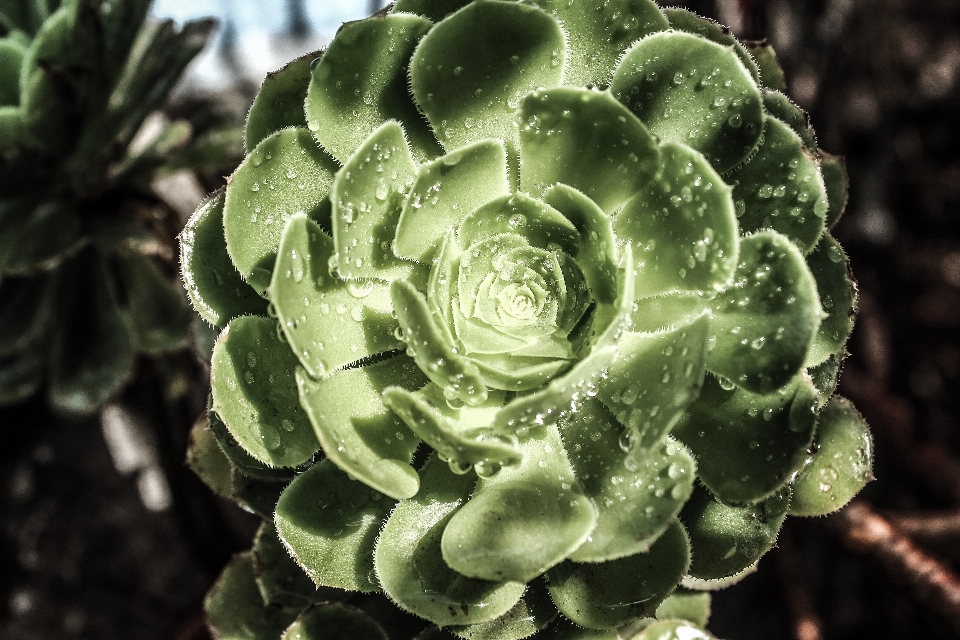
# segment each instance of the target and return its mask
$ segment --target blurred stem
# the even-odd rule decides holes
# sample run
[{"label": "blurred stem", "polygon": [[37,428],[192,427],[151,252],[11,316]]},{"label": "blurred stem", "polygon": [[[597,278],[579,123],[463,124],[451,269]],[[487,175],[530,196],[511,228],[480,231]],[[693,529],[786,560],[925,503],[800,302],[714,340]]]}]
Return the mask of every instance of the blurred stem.
[{"label": "blurred stem", "polygon": [[956,632],[960,634],[960,579],[943,563],[924,552],[863,501],[855,501],[827,519],[829,529],[839,535],[847,547],[857,552],[868,554],[876,558],[893,577],[905,583],[916,599],[938,613]]}]

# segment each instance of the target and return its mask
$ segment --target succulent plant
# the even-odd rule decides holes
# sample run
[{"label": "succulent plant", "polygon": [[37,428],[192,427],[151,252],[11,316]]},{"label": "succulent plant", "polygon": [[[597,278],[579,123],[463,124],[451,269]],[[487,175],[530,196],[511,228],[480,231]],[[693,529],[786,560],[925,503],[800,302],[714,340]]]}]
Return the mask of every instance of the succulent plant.
[{"label": "succulent plant", "polygon": [[147,117],[159,108],[185,68],[205,44],[214,24],[208,20],[190,23],[178,31],[170,21],[144,23],[149,1],[78,0],[59,2],[0,1],[0,405],[18,402],[36,393],[46,381],[50,403],[60,411],[88,413],[101,404],[129,377],[136,352],[152,354],[180,347],[187,341],[192,312],[174,277],[175,237],[182,225],[177,213],[149,188],[153,178],[182,168],[220,168],[240,154],[224,119],[207,110],[190,119],[172,120],[152,139],[144,138],[131,150],[131,144]]},{"label": "succulent plant", "polygon": [[[210,624],[224,638],[278,637],[313,637],[314,617],[362,629],[393,605],[432,626],[419,637],[508,638],[593,638],[672,637],[667,619],[706,605],[706,591],[742,577],[770,549],[787,514],[817,515],[842,507],[871,477],[871,440],[854,406],[834,393],[857,302],[843,249],[828,233],[846,205],[843,161],[820,150],[804,113],[781,92],[783,75],[769,46],[739,42],[718,24],[681,9],[661,9],[649,0],[603,2],[399,0],[390,10],[343,26],[325,52],[302,57],[266,79],[247,119],[247,157],[222,191],[200,206],[181,237],[184,280],[197,311],[222,331],[212,353],[210,409],[195,430],[192,465],[216,489],[267,520],[252,552],[231,564],[207,599]],[[300,586],[293,600],[276,595],[277,573]],[[382,623],[389,637],[410,637],[416,623]]]}]

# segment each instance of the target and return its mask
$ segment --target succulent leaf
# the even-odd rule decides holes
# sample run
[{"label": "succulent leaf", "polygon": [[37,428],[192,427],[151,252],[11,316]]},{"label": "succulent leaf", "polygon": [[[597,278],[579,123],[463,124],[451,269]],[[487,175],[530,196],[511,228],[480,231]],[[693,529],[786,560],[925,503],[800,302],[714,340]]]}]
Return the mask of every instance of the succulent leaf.
[{"label": "succulent leaf", "polygon": [[698,35],[722,46],[732,48],[758,86],[760,82],[760,74],[756,61],[743,44],[733,36],[729,28],[711,19],[706,18],[686,9],[678,7],[664,7],[663,12],[669,23],[670,28]]},{"label": "succulent leaf", "polygon": [[815,443],[811,453],[793,483],[794,498],[790,506],[790,515],[812,516],[827,514],[843,508],[872,478],[873,448],[872,439],[864,419],[849,401],[835,395],[818,415]]},{"label": "succulent leaf", "polygon": [[543,580],[539,579],[530,584],[519,601],[508,611],[498,618],[488,622],[469,625],[451,625],[448,629],[454,636],[467,640],[522,640],[542,630],[559,615],[552,602]]},{"label": "succulent leaf", "polygon": [[709,592],[701,592],[693,591],[680,587],[659,605],[656,611],[656,619],[661,620],[686,620],[700,627],[705,627],[709,619],[711,611],[711,597]]},{"label": "succulent leaf", "polygon": [[278,638],[296,616],[276,607],[269,607],[264,604],[257,586],[252,553],[248,552],[234,557],[220,575],[206,597],[204,605],[208,623],[220,640],[259,640],[263,638]]},{"label": "succulent leaf", "polygon": [[846,342],[852,332],[858,304],[856,285],[852,278],[848,259],[839,243],[828,233],[824,233],[816,248],[807,258],[807,263],[814,276],[822,307],[826,315],[821,321],[805,363],[809,367],[824,363],[832,354],[843,351]]},{"label": "succulent leaf", "polygon": [[323,603],[306,609],[285,631],[279,640],[318,640],[331,637],[354,637],[372,640],[389,640],[389,637],[380,624],[362,611],[341,603]]},{"label": "succulent leaf", "polygon": [[306,54],[292,61],[276,72],[268,73],[248,112],[244,135],[245,148],[248,153],[254,150],[258,144],[271,135],[283,129],[294,127],[303,127],[307,125],[304,109],[304,103],[314,61],[321,57],[322,53],[318,51]]},{"label": "succulent leaf", "polygon": [[381,524],[397,502],[361,483],[350,479],[329,460],[324,460],[295,478],[283,492],[276,504],[275,523],[278,535],[295,560],[318,586],[365,592],[377,591],[379,587],[374,569],[373,552]]},{"label": "succulent leaf", "polygon": [[550,594],[561,613],[578,625],[593,629],[608,629],[622,625],[636,618],[653,616],[658,606],[673,590],[690,563],[690,545],[687,535],[679,523],[675,522],[647,551],[599,564],[580,564],[568,561],[556,567],[548,573]]}]

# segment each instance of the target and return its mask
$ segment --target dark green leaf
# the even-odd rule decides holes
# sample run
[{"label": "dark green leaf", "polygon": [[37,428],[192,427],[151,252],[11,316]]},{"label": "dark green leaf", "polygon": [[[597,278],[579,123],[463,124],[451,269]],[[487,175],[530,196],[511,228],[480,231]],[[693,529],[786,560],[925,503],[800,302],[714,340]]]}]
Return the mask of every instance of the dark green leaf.
[{"label": "dark green leaf", "polygon": [[255,580],[255,574],[252,555],[249,551],[234,557],[223,571],[206,596],[204,603],[207,622],[219,640],[275,640],[293,620],[295,616],[278,608],[265,606]]}]

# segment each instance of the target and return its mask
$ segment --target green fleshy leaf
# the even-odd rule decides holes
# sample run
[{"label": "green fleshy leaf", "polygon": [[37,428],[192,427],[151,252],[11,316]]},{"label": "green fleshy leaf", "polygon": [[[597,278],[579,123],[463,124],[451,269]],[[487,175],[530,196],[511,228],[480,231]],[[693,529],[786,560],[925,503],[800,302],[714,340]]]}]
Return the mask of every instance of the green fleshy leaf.
[{"label": "green fleshy leaf", "polygon": [[261,525],[256,534],[252,551],[257,585],[265,603],[269,605],[298,610],[318,602],[333,602],[346,599],[350,594],[342,590],[323,587],[318,588],[290,556],[277,534],[274,524],[270,521],[265,521]]},{"label": "green fleshy leaf", "polygon": [[826,189],[815,158],[804,146],[799,136],[786,124],[774,117],[767,116],[763,142],[749,162],[727,176],[733,187],[733,195],[742,233],[747,233],[765,229],[772,229],[790,238],[804,253],[808,253],[816,244],[824,230],[824,218],[828,209]]},{"label": "green fleshy leaf", "polygon": [[342,371],[316,382],[299,369],[296,376],[301,403],[306,410],[316,435],[327,457],[341,469],[371,487],[396,499],[410,498],[418,492],[419,475],[410,463],[419,440],[381,399],[381,393],[390,385],[400,385],[408,389],[418,389],[426,383],[426,379],[409,357],[400,356],[361,368]]},{"label": "green fleshy leaf", "polygon": [[372,280],[347,282],[331,274],[330,264],[335,260],[334,242],[315,222],[299,214],[290,219],[283,233],[269,290],[269,294],[285,339],[293,353],[312,377],[319,378],[364,358],[400,348],[402,344],[394,335],[398,322],[393,318],[388,284]]},{"label": "green fleshy leaf", "polygon": [[71,203],[55,200],[38,203],[14,201],[0,204],[0,273],[28,273],[52,268],[68,257],[82,244],[81,223]]},{"label": "green fleshy leaf", "polygon": [[[0,106],[0,149],[7,149],[28,145],[28,134],[25,128],[22,109],[12,106]],[[15,180],[10,180],[7,177],[2,184],[8,184],[15,183]]]},{"label": "green fleshy leaf", "polygon": [[712,580],[705,580],[686,575],[681,583],[682,587],[696,591],[703,592],[710,592],[722,590],[737,584],[747,577],[757,572],[759,562],[741,572],[729,577]]},{"label": "green fleshy leaf", "polygon": [[635,635],[631,636],[629,640],[716,640],[712,635],[691,622],[684,620],[664,620],[654,622]]},{"label": "green fleshy leaf", "polygon": [[724,173],[747,159],[760,141],[764,115],[760,92],[749,72],[731,48],[722,46],[699,36],[679,31],[671,31],[653,34],[642,39],[628,50],[615,72],[611,92],[647,125],[650,131],[663,140],[684,143],[703,154],[718,173]]},{"label": "green fleshy leaf", "polygon": [[26,49],[14,38],[6,37],[0,39],[0,106],[18,106],[20,102],[19,79],[22,64]]},{"label": "green fleshy leaf", "polygon": [[526,240],[532,246],[540,249],[557,248],[569,254],[576,254],[579,248],[579,234],[571,222],[558,211],[548,204],[520,193],[499,197],[486,203],[464,217],[458,227],[456,236],[460,247],[466,250],[473,245],[486,239],[506,233],[516,234]]},{"label": "green fleshy leaf", "polygon": [[614,230],[618,238],[629,241],[634,251],[636,295],[641,298],[676,291],[694,291],[713,292],[721,289],[728,283],[736,265],[738,250],[738,230],[731,190],[710,165],[699,153],[681,143],[663,143],[663,169],[661,175],[627,204],[614,218]]},{"label": "green fleshy leaf", "polygon": [[329,638],[346,638],[351,637],[366,640],[388,640],[389,637],[382,627],[371,617],[359,609],[340,603],[319,604],[304,611],[283,634],[280,640],[323,640]]},{"label": "green fleshy leaf", "polygon": [[408,82],[408,63],[415,47],[432,25],[429,21],[414,15],[388,15],[344,24],[313,70],[305,105],[308,126],[316,138],[332,156],[344,164],[364,140],[385,122],[392,119],[400,122],[410,139],[414,157],[422,163],[443,153],[411,98]]},{"label": "green fleshy leaf", "polygon": [[598,564],[580,564],[566,561],[548,573],[550,593],[560,612],[576,624],[592,629],[608,629],[622,625],[633,619],[652,616],[660,603],[676,588],[690,563],[690,543],[680,523],[674,523],[653,545],[649,551]]},{"label": "green fleshy leaf", "polygon": [[801,254],[787,238],[774,232],[761,232],[741,240],[739,262],[731,285],[714,300],[711,328],[715,336],[715,343],[707,358],[707,370],[731,380],[739,386],[756,393],[767,393],[779,388],[792,378],[803,364],[820,323],[821,310],[815,281]]},{"label": "green fleshy leaf", "polygon": [[764,41],[758,42],[749,42],[745,43],[746,48],[756,61],[756,63],[760,71],[760,75],[763,86],[769,89],[780,91],[786,91],[787,87],[784,73],[773,47]]},{"label": "green fleshy leaf", "polygon": [[186,464],[215,494],[228,499],[233,500],[232,467],[231,462],[221,449],[216,436],[210,426],[210,421],[205,411],[198,419],[190,431],[186,456]]},{"label": "green fleshy leaf", "polygon": [[451,409],[435,384],[416,394],[400,388],[390,387],[385,390],[382,401],[406,423],[411,430],[446,460],[468,470],[475,464],[513,465],[519,462],[521,457],[515,445],[509,440],[491,433],[488,424],[504,401],[503,392],[493,392],[483,406]]},{"label": "green fleshy leaf", "polygon": [[579,249],[575,255],[579,266],[583,273],[592,299],[601,304],[608,304],[615,301],[617,292],[617,275],[616,248],[611,220],[588,196],[565,184],[556,184],[545,192],[543,201],[560,212],[572,223],[579,233],[580,237]]},{"label": "green fleshy leaf", "polygon": [[664,333],[650,334],[626,332],[618,342],[619,352],[618,358],[610,367],[607,379],[599,386],[598,396],[630,433],[629,442],[644,449],[654,446],[670,430],[686,409],[696,398],[703,383],[710,325],[708,316],[704,314],[692,323]]},{"label": "green fleshy leaf", "polygon": [[839,220],[844,212],[848,201],[849,181],[845,158],[827,153],[821,149],[819,153],[821,160],[820,168],[826,188],[829,205],[829,209],[826,215],[826,225],[828,229],[832,228]]},{"label": "green fleshy leaf", "polygon": [[181,286],[168,281],[149,258],[134,255],[127,258],[120,258],[116,271],[125,293],[126,303],[123,309],[133,342],[138,351],[155,354],[173,351],[184,347],[190,339],[190,326],[193,315]]},{"label": "green fleshy leaf", "polygon": [[583,89],[565,87],[532,92],[521,101],[517,116],[520,122],[520,185],[522,190],[538,195],[557,183],[564,183],[581,191],[608,213],[613,213],[658,175],[661,168],[661,156],[657,141],[642,122],[609,94]]},{"label": "green fleshy leaf", "polygon": [[631,315],[630,328],[639,333],[657,333],[687,325],[695,321],[710,305],[709,299],[695,293],[674,293],[644,298],[636,301]]},{"label": "green fleshy leaf", "polygon": [[585,629],[576,625],[562,617],[558,623],[552,627],[552,640],[623,640],[624,636],[619,633],[617,629]]},{"label": "green fleshy leaf", "polygon": [[451,398],[457,398],[463,403],[476,406],[486,401],[488,392],[475,365],[467,359],[457,354],[445,335],[439,328],[422,294],[406,281],[398,280],[391,283],[391,294],[404,340],[421,370]]},{"label": "green fleshy leaf", "polygon": [[130,375],[133,364],[133,351],[130,337],[108,284],[108,274],[100,256],[91,250],[87,250],[64,266],[59,297],[64,303],[63,317],[70,317],[70,322],[60,323],[58,332],[54,339],[49,396],[50,403],[60,410],[72,413],[92,413],[121,387]]},{"label": "green fleshy leaf", "polygon": [[819,414],[815,442],[812,453],[798,474],[793,484],[794,491],[790,511],[790,515],[809,516],[825,515],[838,510],[847,504],[868,482],[872,480],[873,448],[872,438],[866,423],[853,404],[844,398],[835,395]]},{"label": "green fleshy leaf", "polygon": [[211,365],[212,408],[221,418],[234,438],[256,459],[271,466],[287,467],[299,465],[310,458],[319,447],[308,418],[300,406],[293,371],[298,363],[289,347],[278,339],[275,319],[244,316],[232,321],[219,337],[214,349]]},{"label": "green fleshy leaf", "polygon": [[277,468],[271,467],[257,460],[244,450],[237,441],[229,432],[220,417],[213,410],[206,413],[210,429],[217,441],[222,451],[235,469],[242,474],[252,478],[271,482],[290,481],[296,474],[296,470],[292,468]]},{"label": "green fleshy leaf", "polygon": [[692,490],[695,473],[694,459],[684,447],[669,438],[658,447],[646,448],[641,455],[633,455],[630,438],[606,408],[597,399],[588,399],[582,402],[577,412],[562,420],[560,425],[573,467],[582,484],[584,492],[596,505],[599,515],[597,525],[586,542],[569,556],[575,562],[603,562],[646,551],[674,520]]},{"label": "green fleshy leaf", "polygon": [[279,537],[297,562],[317,585],[353,591],[369,592],[378,590],[373,563],[374,546],[382,524],[397,502],[361,483],[350,479],[329,460],[324,460],[296,478],[285,490],[276,506],[275,524]]},{"label": "green fleshy leaf", "polygon": [[0,284],[0,358],[4,358],[24,349],[30,344],[42,339],[49,329],[55,313],[54,305],[58,290],[58,275],[54,272],[27,278],[4,278]]},{"label": "green fleshy leaf", "polygon": [[551,600],[547,589],[542,580],[537,580],[529,585],[519,602],[505,614],[489,622],[463,626],[459,625],[451,625],[448,629],[454,636],[468,640],[519,640],[531,636],[545,627],[559,615]]},{"label": "green fleshy leaf", "polygon": [[658,606],[655,614],[658,620],[684,620],[692,623],[697,626],[702,627],[706,626],[711,612],[711,597],[709,592],[699,592],[679,588]]},{"label": "green fleshy leaf", "polygon": [[246,510],[257,515],[264,520],[272,520],[278,500],[288,483],[284,481],[269,481],[250,477],[243,474],[238,469],[234,468],[231,473],[232,489],[230,499]]},{"label": "green fleshy leaf", "polygon": [[564,0],[533,0],[533,3],[556,17],[566,33],[569,52],[564,78],[565,85],[606,87],[610,83],[612,71],[623,52],[638,39],[653,32],[666,30],[670,25],[656,4],[650,0],[620,0],[599,5],[588,3],[571,3]]},{"label": "green fleshy leaf", "polygon": [[291,216],[301,212],[313,217],[317,216],[327,199],[337,168],[333,160],[319,149],[307,129],[291,128],[274,133],[259,143],[232,175],[227,188],[224,209],[224,229],[228,253],[243,278],[261,294],[270,283],[270,275],[284,227]]},{"label": "green fleshy leaf", "polygon": [[204,608],[208,625],[219,640],[265,640],[277,638],[294,619],[294,615],[278,608],[265,606],[257,587],[252,555],[249,551],[235,557],[225,568],[204,599]]},{"label": "green fleshy leaf", "polygon": [[690,537],[693,559],[689,569],[689,575],[701,579],[709,580],[730,577],[748,568],[775,545],[777,536],[786,516],[790,500],[790,490],[786,486],[761,502],[739,506],[732,506],[722,503],[701,487],[697,487],[694,494],[684,507],[680,517]]},{"label": "green fleshy leaf", "polygon": [[387,632],[389,640],[408,640],[423,631],[428,625],[427,621],[408,613],[400,608],[383,593],[371,593],[357,596],[352,593],[351,604],[373,618]]},{"label": "green fleshy leaf", "polygon": [[245,283],[231,261],[227,251],[223,228],[224,191],[220,190],[205,200],[191,217],[180,236],[181,273],[189,297],[195,310],[209,323],[222,328],[233,318],[243,315],[266,315],[267,302]]},{"label": "green fleshy leaf", "polygon": [[760,85],[760,73],[756,62],[745,47],[732,34],[729,28],[711,19],[706,18],[686,9],[678,7],[666,7],[662,10],[669,22],[670,28],[698,35],[722,46],[732,48],[757,85]]},{"label": "green fleshy leaf", "polygon": [[422,16],[435,23],[441,20],[470,2],[472,0],[398,0],[391,11],[393,13],[411,13]]},{"label": "green fleshy leaf", "polygon": [[413,185],[417,167],[412,158],[402,129],[396,121],[389,121],[379,128],[359,147],[336,176],[331,197],[332,205],[333,237],[337,252],[339,276],[350,279],[375,278],[387,281],[409,276],[418,265],[398,259],[393,252],[392,246],[407,189]]},{"label": "green fleshy leaf", "polygon": [[787,124],[801,139],[805,148],[815,156],[819,156],[815,132],[810,124],[809,114],[797,105],[782,92],[767,89],[763,93],[764,105],[768,114]]},{"label": "green fleshy leaf", "polygon": [[832,396],[837,387],[842,367],[843,361],[847,355],[844,349],[831,355],[822,363],[814,367],[809,368],[808,372],[818,393],[818,407],[823,407]]},{"label": "green fleshy leaf", "polygon": [[23,107],[23,121],[32,138],[48,151],[55,153],[65,153],[76,140],[78,129],[69,125],[79,115],[77,77],[64,68],[75,62],[75,12],[73,7],[64,6],[53,13],[40,27],[32,41],[21,66],[20,81],[21,95],[20,102]]},{"label": "green fleshy leaf", "polygon": [[457,11],[435,26],[422,40],[411,59],[410,74],[412,92],[440,142],[448,151],[487,138],[501,138],[512,149],[516,149],[517,131],[514,122],[514,113],[522,97],[537,88],[560,86],[563,78],[566,47],[564,34],[556,19],[534,6],[493,0],[478,0]]},{"label": "green fleshy leaf", "polygon": [[402,608],[442,626],[488,622],[506,613],[518,602],[526,587],[522,582],[494,582],[465,577],[448,567],[441,554],[441,538],[448,523],[462,504],[468,500],[476,482],[472,474],[457,475],[434,453],[423,468],[422,491],[414,498],[401,501],[390,517],[378,540],[375,555],[376,571],[384,591]]},{"label": "green fleshy leaf", "polygon": [[696,458],[699,478],[707,488],[725,502],[734,503],[759,501],[776,493],[802,465],[813,437],[815,418],[816,391],[809,380],[797,375],[791,383],[768,395],[757,395],[730,385],[729,391],[714,376],[707,376],[699,399],[693,404],[671,433],[692,450]]},{"label": "green fleshy leaf", "polygon": [[506,154],[502,141],[485,140],[453,152],[421,167],[406,199],[398,223],[393,248],[397,256],[429,264],[438,245],[450,229],[456,229],[466,215],[491,200],[511,194],[507,177]]},{"label": "green fleshy leaf", "polygon": [[321,56],[323,52],[315,51],[304,55],[288,63],[277,71],[267,74],[248,112],[244,135],[245,150],[249,153],[261,142],[272,134],[289,127],[306,127],[306,118],[304,112],[304,105],[311,76],[312,62]]},{"label": "green fleshy leaf", "polygon": [[38,390],[45,376],[47,361],[46,345],[32,344],[22,350],[6,357],[0,358],[0,406],[17,403],[28,398]]},{"label": "green fleshy leaf", "polygon": [[817,288],[823,310],[827,315],[822,320],[804,364],[809,367],[824,363],[832,354],[842,351],[853,329],[858,305],[857,287],[852,277],[848,259],[841,246],[829,233],[825,233],[812,253],[807,256],[807,262],[816,281]]},{"label": "green fleshy leaf", "polygon": [[473,496],[450,520],[442,536],[443,558],[451,568],[464,575],[491,580],[512,580],[527,582],[561,561],[582,544],[597,523],[596,510],[582,491],[567,457],[556,424],[545,425],[543,435],[529,440],[519,447],[524,460],[517,466],[504,468],[491,477],[482,477]]}]

